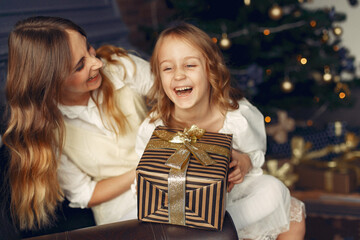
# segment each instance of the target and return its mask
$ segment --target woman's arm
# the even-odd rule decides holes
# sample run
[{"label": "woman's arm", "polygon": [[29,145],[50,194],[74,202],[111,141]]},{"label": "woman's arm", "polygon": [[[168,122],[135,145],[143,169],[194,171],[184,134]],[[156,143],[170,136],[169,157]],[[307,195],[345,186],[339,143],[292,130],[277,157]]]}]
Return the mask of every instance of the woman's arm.
[{"label": "woman's arm", "polygon": [[105,63],[104,73],[109,77],[113,83],[116,89],[122,88],[125,84],[139,94],[145,97],[153,84],[153,76],[151,73],[150,66],[149,62],[141,58],[131,54],[130,53],[128,57],[113,55],[112,58],[122,64]]},{"label": "woman's arm", "polygon": [[61,157],[58,167],[57,173],[60,186],[66,197],[70,202],[69,206],[75,208],[85,208],[87,207],[95,188],[97,182],[95,181],[88,175],[79,169],[64,153]]},{"label": "woman's arm", "polygon": [[118,176],[106,179],[96,182],[88,175],[80,170],[73,162],[69,160],[67,156],[62,155],[58,170],[58,176],[60,187],[64,192],[65,196],[70,202],[70,207],[81,208],[91,207],[110,200],[120,195],[129,189],[135,178],[135,169]]},{"label": "woman's arm", "polygon": [[98,182],[97,183],[94,190],[90,200],[88,203],[88,207],[92,207],[102,203],[110,200],[120,195],[130,189],[131,184],[134,182],[136,174],[134,169],[119,176],[107,178],[102,180]]}]

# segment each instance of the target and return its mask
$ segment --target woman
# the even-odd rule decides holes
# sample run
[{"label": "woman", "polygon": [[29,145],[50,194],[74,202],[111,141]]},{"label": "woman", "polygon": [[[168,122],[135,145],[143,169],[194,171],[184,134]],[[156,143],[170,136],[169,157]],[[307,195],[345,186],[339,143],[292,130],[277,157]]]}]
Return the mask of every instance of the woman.
[{"label": "woman", "polygon": [[96,51],[88,44],[85,31],[69,20],[56,17],[44,17],[40,16],[26,19],[17,23],[9,37],[9,58],[6,95],[10,111],[10,118],[3,139],[4,143],[9,147],[11,156],[9,171],[11,190],[11,209],[13,217],[21,229],[39,229],[51,223],[55,210],[64,197],[68,198],[71,207],[91,207],[97,224],[101,224],[136,217],[136,203],[135,194],[129,189],[135,178],[135,168],[139,160],[134,151],[135,139],[138,127],[145,116],[146,110],[142,97],[153,84],[148,63],[122,49],[111,46],[103,46]]}]

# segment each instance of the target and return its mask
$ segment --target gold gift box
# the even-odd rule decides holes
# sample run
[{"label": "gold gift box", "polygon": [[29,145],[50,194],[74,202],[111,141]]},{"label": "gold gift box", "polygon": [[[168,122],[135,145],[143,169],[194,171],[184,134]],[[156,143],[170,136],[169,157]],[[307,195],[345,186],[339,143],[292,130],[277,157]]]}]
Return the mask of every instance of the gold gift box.
[{"label": "gold gift box", "polygon": [[[231,154],[231,149],[232,135],[206,132],[198,140],[191,142],[192,148],[205,151],[214,163],[205,167],[191,151],[188,155],[186,153],[182,155],[182,151],[185,149],[184,144],[178,143],[171,143],[167,140],[162,139],[155,132],[160,130],[171,135],[174,135],[183,130],[159,126],[155,130],[145,150],[137,168],[138,219],[143,221],[174,224],[197,228],[221,230],[222,228],[225,210],[228,168]],[[180,152],[180,156],[189,157],[187,169],[182,180],[184,187],[183,198],[181,202],[175,203],[181,191],[176,184],[171,186],[170,181],[171,169],[166,163]],[[174,213],[171,209],[176,208],[176,204],[184,205],[184,209]],[[175,220],[178,216],[183,217],[183,222]]]},{"label": "gold gift box", "polygon": [[299,188],[307,189],[322,190],[328,192],[346,194],[356,191],[357,185],[357,176],[355,168],[347,165],[341,166],[332,167],[331,163],[336,163],[334,162],[326,163],[326,165],[323,163],[316,163],[316,161],[310,161],[310,162],[301,164],[297,167],[297,171],[299,178],[298,182],[295,184]]}]

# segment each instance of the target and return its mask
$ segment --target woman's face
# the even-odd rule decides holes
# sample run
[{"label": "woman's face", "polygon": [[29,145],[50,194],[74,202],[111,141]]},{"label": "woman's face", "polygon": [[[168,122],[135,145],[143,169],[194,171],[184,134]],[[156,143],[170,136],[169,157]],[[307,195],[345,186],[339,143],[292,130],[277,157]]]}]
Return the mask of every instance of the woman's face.
[{"label": "woman's face", "polygon": [[88,101],[90,97],[90,92],[100,87],[102,81],[102,77],[99,71],[103,64],[101,60],[96,57],[96,53],[93,47],[89,45],[86,38],[82,35],[76,31],[71,30],[67,30],[69,35],[71,51],[72,55],[72,68],[70,76],[65,80],[62,91],[62,103],[65,105],[87,105]]}]

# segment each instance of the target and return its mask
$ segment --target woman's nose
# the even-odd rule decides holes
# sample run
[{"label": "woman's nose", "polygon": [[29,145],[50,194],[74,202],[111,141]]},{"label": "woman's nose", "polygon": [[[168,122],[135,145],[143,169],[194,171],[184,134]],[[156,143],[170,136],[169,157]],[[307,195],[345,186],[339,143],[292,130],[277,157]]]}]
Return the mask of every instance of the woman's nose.
[{"label": "woman's nose", "polygon": [[96,70],[102,68],[104,63],[100,60],[102,59],[100,59],[95,56],[91,56],[91,66],[92,64],[91,68],[94,70]]}]

